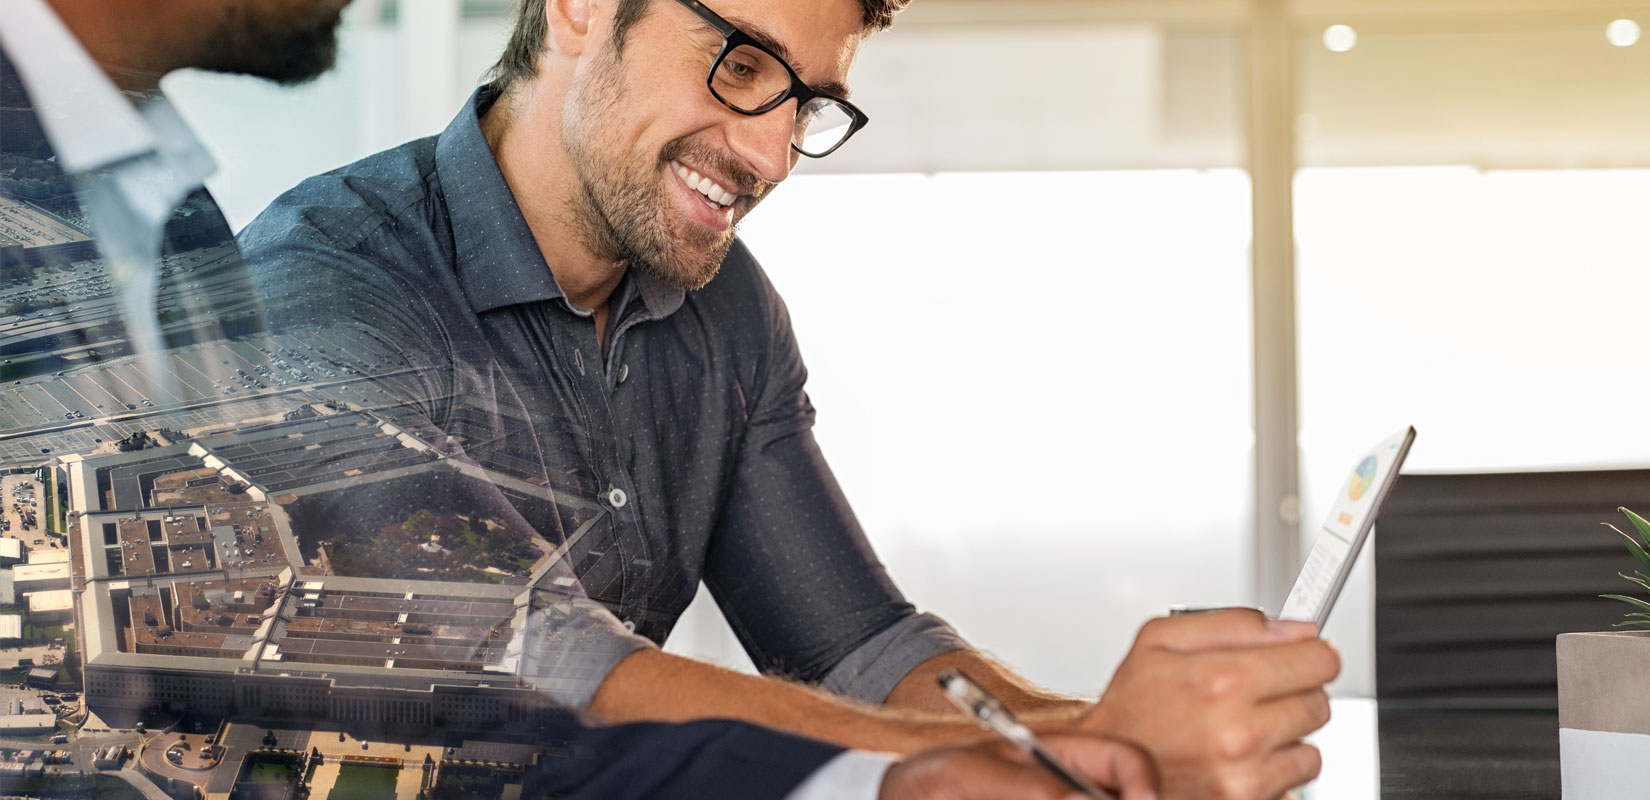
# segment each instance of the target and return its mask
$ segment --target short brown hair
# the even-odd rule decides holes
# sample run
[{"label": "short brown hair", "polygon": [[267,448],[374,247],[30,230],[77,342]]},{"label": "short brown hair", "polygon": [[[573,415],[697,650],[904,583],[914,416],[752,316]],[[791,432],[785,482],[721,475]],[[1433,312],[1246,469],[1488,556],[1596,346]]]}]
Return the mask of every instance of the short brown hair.
[{"label": "short brown hair", "polygon": [[[544,50],[547,33],[546,0],[517,0],[515,25],[505,49],[486,76],[502,90],[506,90],[518,81],[535,76],[538,55]],[[863,30],[866,34],[887,29],[892,24],[895,17],[911,0],[859,0],[863,11]],[[650,0],[618,0],[612,37],[616,48],[622,50],[627,31],[643,17]]]}]

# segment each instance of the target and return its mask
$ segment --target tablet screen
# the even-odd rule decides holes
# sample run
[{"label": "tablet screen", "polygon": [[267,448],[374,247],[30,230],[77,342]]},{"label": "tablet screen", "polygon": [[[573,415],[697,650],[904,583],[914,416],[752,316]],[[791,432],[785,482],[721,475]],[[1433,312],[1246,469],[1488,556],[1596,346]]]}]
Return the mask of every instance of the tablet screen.
[{"label": "tablet screen", "polygon": [[1278,618],[1315,622],[1321,631],[1368,535],[1381,505],[1384,501],[1415,436],[1412,426],[1385,440],[1361,457],[1337,495],[1327,518],[1315,536],[1314,544]]}]

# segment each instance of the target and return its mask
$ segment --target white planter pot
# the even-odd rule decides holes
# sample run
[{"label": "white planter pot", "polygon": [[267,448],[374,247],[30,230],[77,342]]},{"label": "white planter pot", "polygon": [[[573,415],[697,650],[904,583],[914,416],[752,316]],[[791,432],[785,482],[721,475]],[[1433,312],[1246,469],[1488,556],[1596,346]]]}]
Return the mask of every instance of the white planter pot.
[{"label": "white planter pot", "polygon": [[1650,795],[1647,767],[1650,763],[1650,630],[1561,634],[1557,638],[1557,654],[1561,769],[1563,800],[1643,800]]}]

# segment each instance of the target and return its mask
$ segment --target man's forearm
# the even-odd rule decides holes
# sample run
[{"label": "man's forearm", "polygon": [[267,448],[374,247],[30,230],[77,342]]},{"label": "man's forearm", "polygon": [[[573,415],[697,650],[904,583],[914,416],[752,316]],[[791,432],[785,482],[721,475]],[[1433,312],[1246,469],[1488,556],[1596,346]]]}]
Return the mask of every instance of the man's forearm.
[{"label": "man's forearm", "polygon": [[1073,720],[1093,708],[1093,701],[1066,697],[1040,688],[998,663],[973,650],[957,650],[933,657],[915,667],[898,683],[885,701],[886,709],[950,716],[962,714],[938,688],[937,676],[946,669],[957,668],[1025,720]]},{"label": "man's forearm", "polygon": [[962,716],[878,708],[855,703],[803,685],[776,679],[739,673],[648,648],[628,655],[609,674],[592,699],[590,710],[613,722],[652,720],[679,721],[709,717],[738,719],[790,731],[849,747],[906,754],[915,753],[939,745],[978,739],[988,735]]}]

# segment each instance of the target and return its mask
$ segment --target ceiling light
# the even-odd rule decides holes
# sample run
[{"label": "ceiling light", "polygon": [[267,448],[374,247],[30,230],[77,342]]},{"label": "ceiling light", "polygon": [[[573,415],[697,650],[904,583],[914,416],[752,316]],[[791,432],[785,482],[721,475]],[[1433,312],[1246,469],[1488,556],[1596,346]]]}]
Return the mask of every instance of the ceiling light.
[{"label": "ceiling light", "polygon": [[1610,44],[1619,47],[1630,47],[1639,41],[1641,34],[1640,26],[1632,19],[1619,19],[1609,23],[1606,29],[1606,37]]},{"label": "ceiling light", "polygon": [[1357,33],[1351,26],[1336,24],[1328,27],[1324,32],[1323,38],[1326,48],[1333,52],[1346,52],[1354,48],[1357,42]]}]

